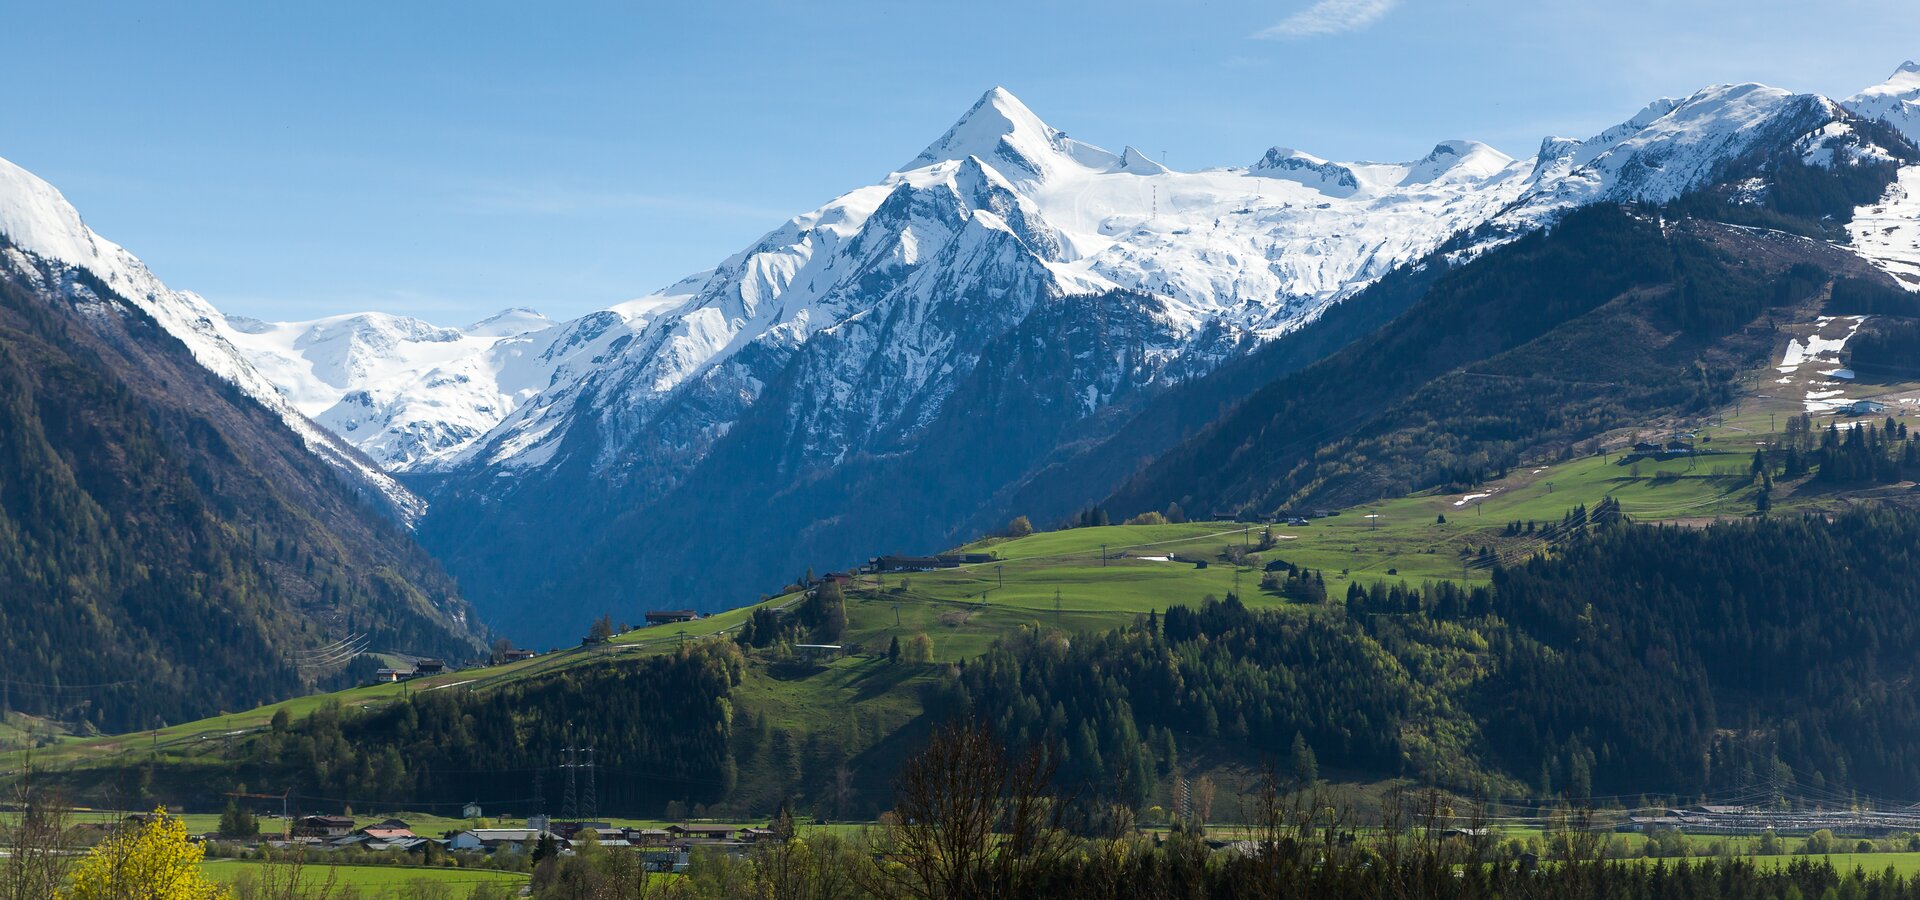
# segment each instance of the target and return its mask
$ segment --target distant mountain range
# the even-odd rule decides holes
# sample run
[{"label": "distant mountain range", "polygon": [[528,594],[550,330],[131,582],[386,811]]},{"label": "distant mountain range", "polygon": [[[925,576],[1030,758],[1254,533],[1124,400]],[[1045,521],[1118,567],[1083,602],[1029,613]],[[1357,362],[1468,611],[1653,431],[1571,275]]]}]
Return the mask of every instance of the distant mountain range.
[{"label": "distant mountain range", "polygon": [[[1070,138],[997,87],[902,168],[785,223],[739,253],[654,294],[564,323],[516,310],[458,330],[374,312],[285,325],[221,316],[196,296],[164,290],[130,255],[95,238],[22,172],[0,180],[0,232],[44,257],[104,273],[213,369],[271,408],[309,445],[413,518],[421,541],[459,575],[486,619],[516,636],[559,641],[600,610],[632,617],[647,606],[730,606],[813,565],[846,566],[867,552],[936,549],[1022,513],[1059,518],[1100,499],[1270,380],[1337,350],[1415,303],[1433,278],[1597,203],[1669,204],[1718,185],[1756,209],[1778,201],[1766,167],[1788,156],[1813,171],[1905,164],[1881,131],[1920,132],[1920,68],[1909,63],[1886,83],[1841,102],[1752,84],[1714,86],[1680,100],[1661,100],[1588,140],[1547,138],[1533,158],[1517,161],[1479,142],[1448,140],[1411,163],[1334,162],[1280,147],[1245,167],[1176,172],[1129,147],[1114,153]],[[1906,206],[1904,174],[1853,231],[1851,246],[1895,277],[1920,286],[1919,207]],[[1376,308],[1328,315],[1362,297]]]}]

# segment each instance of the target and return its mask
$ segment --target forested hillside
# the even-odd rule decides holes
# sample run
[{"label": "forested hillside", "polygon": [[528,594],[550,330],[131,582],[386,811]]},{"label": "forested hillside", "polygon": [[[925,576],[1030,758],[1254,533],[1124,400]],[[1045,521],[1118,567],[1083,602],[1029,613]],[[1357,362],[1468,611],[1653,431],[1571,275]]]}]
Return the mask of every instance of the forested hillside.
[{"label": "forested hillside", "polygon": [[[480,795],[530,803],[538,787],[536,773],[549,769],[567,746],[592,746],[598,775],[597,802],[608,809],[649,809],[666,798],[711,802],[734,790],[729,693],[741,676],[742,655],[722,643],[690,646],[679,652],[621,664],[600,663],[478,694],[449,690],[415,694],[376,713],[356,715],[333,703],[297,722],[279,720],[242,750],[232,771],[220,774],[253,783],[292,784],[325,796],[411,798],[426,805],[457,805]],[[560,785],[555,783],[549,795],[559,806]]]},{"label": "forested hillside", "polygon": [[1232,600],[1147,618],[1134,628],[1073,639],[1036,632],[1009,640],[945,685],[943,711],[981,716],[1017,742],[1058,739],[1066,782],[1137,806],[1189,748],[1234,745],[1290,765],[1288,749],[1303,741],[1322,765],[1365,777],[1407,775],[1461,789],[1557,796],[1814,790],[1908,797],[1920,789],[1920,770],[1905,750],[1920,740],[1920,707],[1903,687],[1920,672],[1911,648],[1920,635],[1920,587],[1909,577],[1920,542],[1920,513],[1883,508],[1824,519],[1763,520],[1698,529],[1627,525],[1600,509],[1563,554],[1495,572],[1492,587],[1464,591],[1449,584],[1356,586],[1341,608],[1310,616],[1250,610]]},{"label": "forested hillside", "polygon": [[[951,664],[930,664],[923,635],[833,666],[799,658],[792,642],[869,634],[870,624],[847,625],[833,588],[782,612],[759,608],[741,630],[648,655],[583,656],[580,664],[502,681],[483,675],[372,706],[332,703],[223,744],[193,747],[194,762],[148,772],[137,758],[94,770],[70,784],[83,792],[113,788],[191,804],[235,782],[289,784],[306,797],[448,806],[489,787],[511,813],[530,812],[541,771],[551,803],[562,747],[586,742],[599,752],[601,810],[639,816],[697,807],[723,815],[762,815],[785,799],[839,818],[878,815],[900,762],[941,722],[970,719],[990,725],[1008,746],[1051,746],[1058,784],[1099,811],[1113,804],[1137,811],[1171,802],[1176,780],[1273,764],[1289,778],[1368,782],[1405,777],[1457,791],[1550,803],[1620,796],[1905,797],[1920,791],[1920,770],[1904,750],[1920,740],[1920,708],[1902,687],[1920,675],[1920,584],[1905,576],[1920,545],[1920,510],[1878,505],[1836,515],[1784,515],[1696,528],[1633,524],[1609,501],[1569,509],[1556,521],[1511,524],[1542,553],[1467,587],[1444,581],[1351,581],[1343,592],[1313,590],[1331,575],[1291,565],[1284,544],[1265,552],[1275,575],[1249,599],[1180,599],[1117,628],[1071,632],[1034,619]],[[1760,459],[1752,483],[1786,477],[1781,454]],[[843,682],[856,699],[832,700]]]},{"label": "forested hillside", "polygon": [[0,619],[9,652],[0,655],[0,705],[107,730],[128,730],[252,705],[319,687],[340,687],[373,663],[311,652],[353,635],[358,646],[465,658],[480,648],[455,585],[410,538],[301,443],[274,415],[200,366],[178,341],[87,273],[18,252],[0,238],[0,473],[0,580],[8,589]]}]

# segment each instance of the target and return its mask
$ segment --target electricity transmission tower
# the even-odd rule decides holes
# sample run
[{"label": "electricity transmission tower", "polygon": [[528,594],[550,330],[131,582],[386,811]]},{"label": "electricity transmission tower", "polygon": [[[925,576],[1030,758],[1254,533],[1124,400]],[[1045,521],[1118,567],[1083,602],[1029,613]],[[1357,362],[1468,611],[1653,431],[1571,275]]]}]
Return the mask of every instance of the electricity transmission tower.
[{"label": "electricity transmission tower", "polygon": [[546,813],[544,803],[544,768],[537,768],[534,775],[533,790],[532,794],[533,816],[545,818]]},{"label": "electricity transmission tower", "polygon": [[594,759],[595,749],[589,746],[585,751],[586,755],[586,761],[583,766],[586,772],[585,787],[582,799],[582,811],[585,820],[591,821],[597,819],[596,768]]},{"label": "electricity transmission tower", "polygon": [[570,746],[563,749],[563,760],[561,767],[565,773],[565,781],[561,815],[562,821],[578,821],[578,795],[577,790],[578,748]]}]

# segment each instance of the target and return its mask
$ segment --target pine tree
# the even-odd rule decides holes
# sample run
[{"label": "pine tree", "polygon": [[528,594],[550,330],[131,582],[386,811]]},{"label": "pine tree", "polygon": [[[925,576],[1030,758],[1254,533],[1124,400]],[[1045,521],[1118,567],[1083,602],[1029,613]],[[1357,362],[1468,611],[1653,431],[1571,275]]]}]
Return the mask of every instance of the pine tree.
[{"label": "pine tree", "polygon": [[1310,785],[1318,781],[1317,757],[1302,733],[1296,732],[1293,742],[1291,755],[1294,776],[1304,784]]}]

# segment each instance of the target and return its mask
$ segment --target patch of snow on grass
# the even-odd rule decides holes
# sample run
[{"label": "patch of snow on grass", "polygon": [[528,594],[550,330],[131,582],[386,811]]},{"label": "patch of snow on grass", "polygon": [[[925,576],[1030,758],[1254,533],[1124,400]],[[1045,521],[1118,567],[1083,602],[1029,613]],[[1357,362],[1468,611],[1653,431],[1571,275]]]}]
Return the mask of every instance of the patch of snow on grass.
[{"label": "patch of snow on grass", "polygon": [[1896,179],[1879,202],[1858,208],[1847,228],[1855,252],[1889,274],[1910,291],[1920,291],[1920,165],[1901,168]]}]

